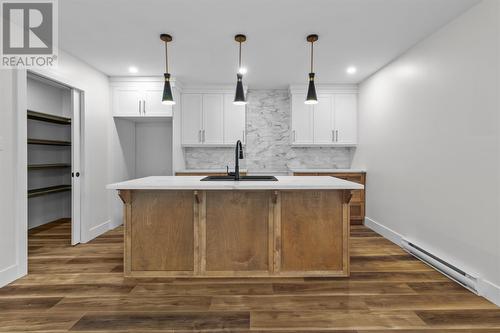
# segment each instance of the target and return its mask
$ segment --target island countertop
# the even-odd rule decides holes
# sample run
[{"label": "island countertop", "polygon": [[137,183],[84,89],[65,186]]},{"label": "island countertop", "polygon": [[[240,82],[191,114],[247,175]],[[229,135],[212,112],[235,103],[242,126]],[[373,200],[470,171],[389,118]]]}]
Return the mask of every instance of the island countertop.
[{"label": "island countertop", "polygon": [[279,181],[200,181],[204,176],[152,176],[107,185],[107,189],[120,190],[330,190],[355,190],[364,189],[363,185],[333,177],[327,176],[275,176]]}]

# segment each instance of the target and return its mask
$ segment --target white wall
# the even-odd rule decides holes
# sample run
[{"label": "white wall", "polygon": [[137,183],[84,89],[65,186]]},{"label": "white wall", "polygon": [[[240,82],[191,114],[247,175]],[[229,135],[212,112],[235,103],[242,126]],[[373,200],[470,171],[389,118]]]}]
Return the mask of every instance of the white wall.
[{"label": "white wall", "polygon": [[360,85],[360,101],[359,146],[353,160],[353,167],[367,168],[367,223],[395,239],[399,236],[406,237],[452,263],[481,278],[481,293],[500,304],[500,166],[499,76],[500,48],[499,32],[500,10],[498,1],[485,0],[417,45]]},{"label": "white wall", "polygon": [[84,162],[82,172],[82,205],[81,234],[82,242],[86,242],[92,239],[111,228],[110,211],[108,203],[109,197],[105,187],[109,182],[109,163],[108,152],[110,148],[108,131],[111,112],[110,107],[110,94],[109,81],[107,76],[65,52],[60,50],[58,68],[52,69],[35,70],[35,73],[45,76],[77,89],[84,91],[84,105],[82,126],[83,130],[83,150]]},{"label": "white wall", "polygon": [[[16,198],[17,194],[16,183],[17,179],[23,179],[18,175],[17,168],[17,149],[16,142],[18,133],[17,126],[15,93],[17,72],[10,70],[0,70],[0,190],[0,287],[20,276],[26,273],[26,264],[24,261],[26,257],[25,241],[17,236],[22,232],[26,233],[26,213],[22,217],[18,214]],[[24,221],[24,225],[20,225],[15,221]],[[22,202],[27,203],[25,198]],[[24,186],[26,186],[26,181],[24,181]],[[26,152],[26,148],[22,151]],[[26,198],[26,191],[24,194]]]},{"label": "white wall", "polygon": [[136,143],[135,147],[136,163],[136,178],[146,177],[151,175],[166,176],[172,175],[172,121],[160,122],[157,121],[153,122],[140,122],[136,124],[135,129]]}]

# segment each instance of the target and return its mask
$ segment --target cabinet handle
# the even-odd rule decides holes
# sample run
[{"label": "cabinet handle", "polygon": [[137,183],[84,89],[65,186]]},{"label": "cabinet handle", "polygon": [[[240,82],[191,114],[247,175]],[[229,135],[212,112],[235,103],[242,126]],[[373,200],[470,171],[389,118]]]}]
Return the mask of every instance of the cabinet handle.
[{"label": "cabinet handle", "polygon": [[201,136],[201,130],[199,130],[198,135],[198,139],[200,143],[202,141]]},{"label": "cabinet handle", "polygon": [[338,142],[338,130],[334,131],[336,132],[336,137],[335,141]]},{"label": "cabinet handle", "polygon": [[203,142],[205,142],[205,130],[202,131]]},{"label": "cabinet handle", "polygon": [[332,137],[331,138],[332,142],[335,142],[335,130],[332,130],[331,133]]},{"label": "cabinet handle", "polygon": [[141,114],[141,100],[139,100],[138,104],[139,114]]},{"label": "cabinet handle", "polygon": [[145,104],[146,106],[145,102],[146,103],[144,99],[143,102],[143,113],[146,114],[146,107]]}]

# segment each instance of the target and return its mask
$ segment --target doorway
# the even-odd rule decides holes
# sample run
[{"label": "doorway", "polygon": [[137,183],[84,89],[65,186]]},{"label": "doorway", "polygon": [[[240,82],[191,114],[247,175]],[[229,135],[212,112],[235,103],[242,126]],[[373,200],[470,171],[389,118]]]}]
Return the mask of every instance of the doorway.
[{"label": "doorway", "polygon": [[27,78],[27,139],[28,199],[27,209],[28,213],[28,232],[35,230],[42,230],[41,226],[56,222],[70,224],[71,238],[67,240],[73,245],[80,243],[81,235],[81,181],[82,177],[81,164],[81,115],[83,108],[83,92],[68,86],[33,73],[29,72]]}]

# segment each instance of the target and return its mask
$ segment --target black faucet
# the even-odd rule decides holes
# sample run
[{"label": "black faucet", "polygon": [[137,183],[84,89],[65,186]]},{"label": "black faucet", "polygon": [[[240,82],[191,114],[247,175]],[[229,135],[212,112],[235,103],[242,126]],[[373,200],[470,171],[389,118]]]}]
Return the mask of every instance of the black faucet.
[{"label": "black faucet", "polygon": [[236,181],[240,180],[239,161],[239,159],[243,159],[244,158],[242,144],[240,140],[239,139],[236,143],[235,152],[235,169],[234,176]]}]

